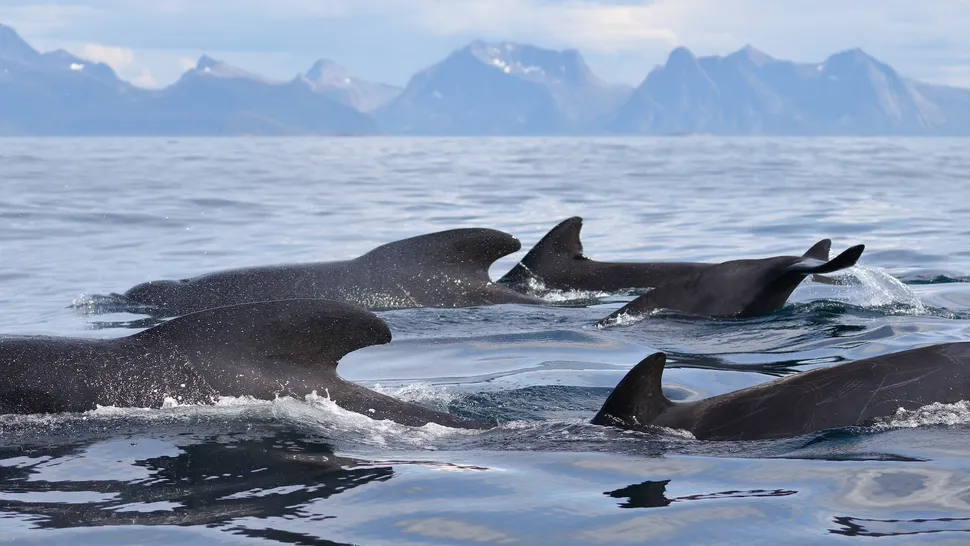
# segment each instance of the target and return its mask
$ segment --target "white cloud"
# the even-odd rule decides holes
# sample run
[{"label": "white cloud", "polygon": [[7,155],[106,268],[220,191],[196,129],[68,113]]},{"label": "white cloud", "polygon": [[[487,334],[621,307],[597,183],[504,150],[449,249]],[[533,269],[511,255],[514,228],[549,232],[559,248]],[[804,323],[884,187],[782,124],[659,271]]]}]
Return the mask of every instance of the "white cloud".
[{"label": "white cloud", "polygon": [[406,16],[429,32],[440,34],[483,34],[521,40],[540,39],[562,46],[603,52],[651,45],[668,48],[678,42],[677,32],[669,26],[671,5],[664,2],[640,6],[598,4],[574,0],[555,3],[539,0],[460,0],[450,3],[426,0],[427,9],[410,11]]},{"label": "white cloud", "polygon": [[193,58],[189,57],[179,57],[176,61],[180,69],[184,72],[194,68],[197,64],[197,60]]},{"label": "white cloud", "polygon": [[121,47],[115,47],[92,43],[88,43],[68,48],[76,55],[85,60],[107,64],[123,79],[127,80],[136,86],[148,88],[155,88],[161,86],[154,76],[150,68],[141,62],[133,50]]},{"label": "white cloud", "polygon": [[135,60],[135,56],[132,50],[125,48],[105,46],[98,44],[84,44],[76,54],[80,57],[91,61],[104,63],[110,66],[117,72],[122,72],[129,68]]},{"label": "white cloud", "polygon": [[155,88],[159,87],[159,83],[154,77],[149,69],[145,68],[141,68],[140,73],[136,76],[130,78],[129,81],[136,86],[146,88]]}]

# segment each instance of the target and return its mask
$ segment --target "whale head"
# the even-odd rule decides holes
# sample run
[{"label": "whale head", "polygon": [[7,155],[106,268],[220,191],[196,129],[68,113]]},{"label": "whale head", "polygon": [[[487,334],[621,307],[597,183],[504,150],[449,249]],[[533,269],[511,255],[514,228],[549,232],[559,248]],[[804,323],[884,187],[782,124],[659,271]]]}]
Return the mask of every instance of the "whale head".
[{"label": "whale head", "polygon": [[157,280],[139,284],[126,291],[122,296],[127,300],[137,304],[156,307],[163,308],[177,300],[180,294],[182,287],[186,284],[186,280],[175,281],[169,280]]}]

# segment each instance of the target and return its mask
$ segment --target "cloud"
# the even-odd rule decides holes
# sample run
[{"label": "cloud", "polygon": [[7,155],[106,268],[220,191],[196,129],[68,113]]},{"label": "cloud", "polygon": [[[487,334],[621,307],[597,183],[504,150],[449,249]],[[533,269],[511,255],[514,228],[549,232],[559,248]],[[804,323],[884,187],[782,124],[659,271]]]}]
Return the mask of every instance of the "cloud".
[{"label": "cloud", "polygon": [[645,5],[609,4],[577,0],[553,3],[541,0],[459,0],[449,4],[428,0],[428,9],[411,11],[410,19],[427,32],[449,35],[490,35],[522,40],[539,37],[556,45],[596,51],[613,51],[652,44],[668,48],[678,41],[677,34],[668,24],[666,13],[670,11],[667,3],[661,2]]},{"label": "cloud", "polygon": [[161,86],[152,73],[151,69],[139,62],[134,51],[126,48],[106,46],[101,44],[88,43],[70,49],[77,56],[90,61],[103,63],[108,65],[122,78],[137,86],[147,88],[155,88]]},{"label": "cloud", "polygon": [[136,76],[129,78],[129,81],[136,86],[146,88],[155,88],[159,87],[159,83],[154,77],[149,69],[145,68],[141,68],[140,73]]},{"label": "cloud", "polygon": [[132,50],[124,48],[106,46],[98,44],[85,44],[79,49],[78,56],[91,61],[104,63],[110,66],[117,72],[123,71],[131,66],[134,61],[135,56]]},{"label": "cloud", "polygon": [[177,62],[182,71],[187,71],[194,68],[197,64],[197,60],[193,58],[189,57],[181,57],[177,59]]}]

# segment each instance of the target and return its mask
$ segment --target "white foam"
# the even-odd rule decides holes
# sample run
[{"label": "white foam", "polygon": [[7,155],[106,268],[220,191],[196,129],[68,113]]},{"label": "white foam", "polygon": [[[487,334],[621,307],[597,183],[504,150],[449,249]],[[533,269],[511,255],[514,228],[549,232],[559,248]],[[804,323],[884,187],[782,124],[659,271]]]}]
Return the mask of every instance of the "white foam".
[{"label": "white foam", "polygon": [[384,447],[391,445],[433,450],[435,441],[450,436],[479,434],[478,430],[456,429],[432,423],[419,427],[411,427],[388,420],[379,420],[341,408],[329,398],[328,393],[319,394],[315,392],[308,395],[302,400],[287,396],[269,400],[262,400],[249,396],[233,397],[229,396],[219,397],[210,404],[186,404],[170,398],[159,409],[107,406],[101,406],[84,413],[49,415],[28,415],[4,416],[0,421],[0,430],[6,425],[52,428],[74,422],[89,422],[121,420],[129,422],[153,423],[191,421],[208,418],[247,421],[275,421],[319,429],[331,435],[353,437],[356,444]]},{"label": "white foam", "polygon": [[553,289],[548,287],[539,279],[532,277],[526,283],[527,290],[538,297],[551,303],[597,299],[608,297],[612,295],[610,292],[579,290],[567,290]]},{"label": "white foam", "polygon": [[961,401],[952,404],[938,403],[930,404],[915,410],[907,410],[900,407],[894,416],[876,426],[876,430],[886,428],[914,428],[922,426],[944,425],[949,426],[970,424],[970,401]]},{"label": "white foam", "polygon": [[378,383],[372,386],[372,390],[399,399],[424,405],[429,405],[444,409],[462,395],[443,387],[420,382],[416,382],[405,385],[396,387],[385,387]]}]

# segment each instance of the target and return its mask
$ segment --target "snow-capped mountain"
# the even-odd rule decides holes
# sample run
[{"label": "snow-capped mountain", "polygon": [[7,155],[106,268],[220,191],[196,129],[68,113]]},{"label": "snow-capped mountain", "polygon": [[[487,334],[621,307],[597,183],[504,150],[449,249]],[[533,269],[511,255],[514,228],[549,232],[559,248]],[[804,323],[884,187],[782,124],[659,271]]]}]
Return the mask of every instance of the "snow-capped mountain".
[{"label": "snow-capped mountain", "polygon": [[664,64],[653,69],[636,89],[609,84],[595,77],[577,50],[553,50],[520,43],[475,41],[413,76],[405,89],[360,80],[333,61],[319,60],[308,72],[288,81],[273,81],[205,55],[175,83],[161,90],[141,89],[121,79],[109,65],[89,61],[63,50],[40,53],[9,27],[0,25],[0,134],[65,135],[373,134],[462,135],[660,134],[685,133],[793,135],[970,135],[970,90],[927,84],[903,77],[891,67],[857,48],[839,52],[820,62],[799,63],[778,59],[749,46],[724,56],[696,57],[687,47],[673,50]]},{"label": "snow-capped mountain", "polygon": [[0,134],[67,135],[113,135],[318,134],[372,134],[379,131],[373,119],[316,91],[305,81],[274,82],[205,55],[174,84],[162,90],[141,89],[121,80],[108,65],[89,61],[62,50],[41,54],[24,41],[13,29],[0,25]]},{"label": "snow-capped mountain", "polygon": [[401,93],[401,88],[386,84],[372,82],[360,79],[351,74],[347,69],[333,61],[326,59],[320,59],[302,76],[311,86],[314,90],[340,103],[362,112],[370,112],[388,103]]},{"label": "snow-capped mountain", "polygon": [[165,126],[165,133],[198,134],[371,134],[377,132],[376,124],[370,117],[318,93],[305,81],[275,82],[207,56],[202,56],[194,67],[183,74],[176,83],[158,92],[147,106],[153,109],[155,126]]},{"label": "snow-capped mountain", "polygon": [[606,84],[594,76],[576,50],[555,51],[512,42],[492,43],[476,41],[450,55],[443,61],[416,74],[402,93],[378,114],[385,127],[390,132],[445,134],[555,134],[578,131],[584,123],[611,109],[625,99],[629,92],[625,87]]},{"label": "snow-capped mountain", "polygon": [[[750,46],[726,56],[695,57],[687,48],[677,48],[670,55],[665,65],[655,68],[635,91],[628,102],[614,113],[608,127],[615,132],[640,134],[653,133],[773,134],[925,134],[948,133],[960,129],[947,119],[956,119],[943,102],[936,104],[930,97],[945,95],[934,86],[922,86],[901,77],[894,69],[858,49],[840,52],[819,63],[797,63],[776,59]],[[952,92],[953,97],[970,96],[970,92]],[[950,103],[960,102],[955,97]]]}]

